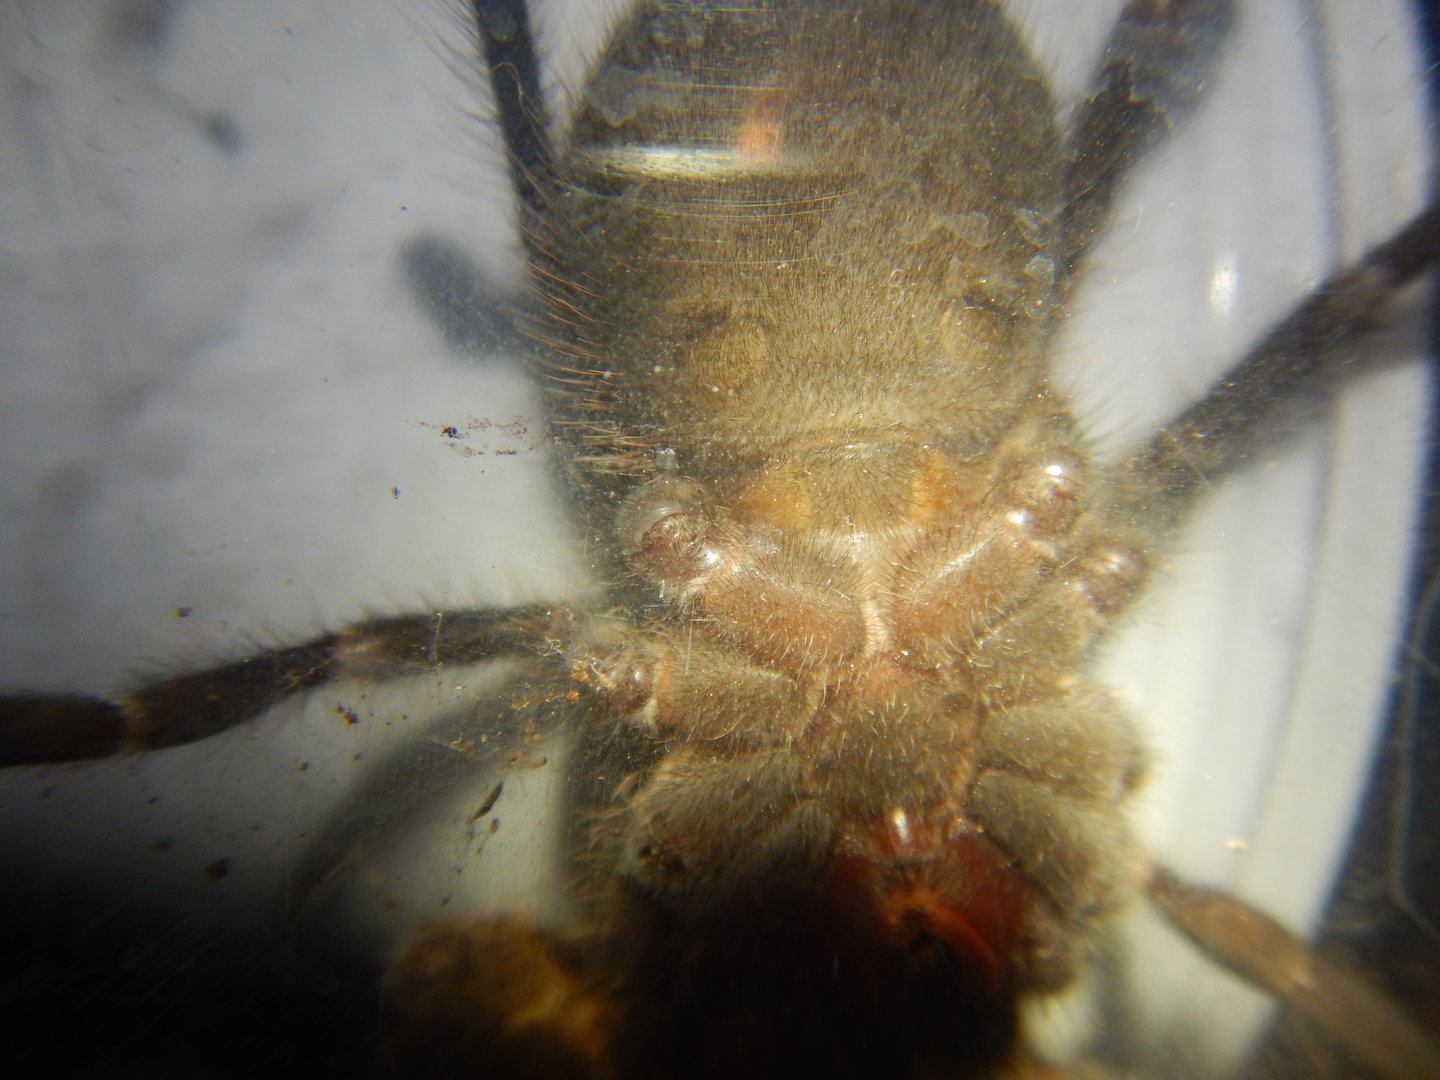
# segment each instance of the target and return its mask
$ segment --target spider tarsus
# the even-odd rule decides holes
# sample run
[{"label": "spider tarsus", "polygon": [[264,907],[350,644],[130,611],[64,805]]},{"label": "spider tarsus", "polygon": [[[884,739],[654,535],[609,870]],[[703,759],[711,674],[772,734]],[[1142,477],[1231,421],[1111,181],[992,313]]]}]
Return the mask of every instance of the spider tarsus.
[{"label": "spider tarsus", "polygon": [[23,694],[0,697],[0,767],[102,758],[127,750],[155,750],[204,740],[267,712],[284,701],[330,681],[371,681],[435,671],[450,665],[473,664],[501,656],[544,654],[550,642],[572,638],[577,620],[568,608],[538,606],[494,611],[429,612],[373,619],[295,646],[267,651],[227,664],[151,682],[110,701],[79,694]]},{"label": "spider tarsus", "polygon": [[472,0],[481,47],[494,95],[495,118],[502,131],[510,165],[512,186],[520,203],[538,213],[553,182],[552,155],[547,134],[548,113],[541,89],[533,36],[529,28],[528,0]]},{"label": "spider tarsus", "polygon": [[1311,1017],[1357,1061],[1364,1063],[1384,1080],[1422,1080],[1440,1075],[1440,1046],[1398,1004],[1354,974],[1326,963],[1307,945],[1278,922],[1226,893],[1185,883],[1168,870],[1157,867],[1146,887],[1147,895],[1160,912],[1212,960],[1259,989]]},{"label": "spider tarsus", "polygon": [[1157,3],[1153,0],[1130,0],[1113,27],[1088,97],[1079,104],[1071,131],[1062,263],[1070,278],[1108,219],[1114,199],[1136,163],[1160,144],[1201,99],[1234,19],[1234,0],[1189,0],[1179,3]]},{"label": "spider tarsus", "polygon": [[99,698],[73,694],[27,694],[0,697],[0,767],[81,760],[109,756],[124,748],[128,724],[122,707]]}]

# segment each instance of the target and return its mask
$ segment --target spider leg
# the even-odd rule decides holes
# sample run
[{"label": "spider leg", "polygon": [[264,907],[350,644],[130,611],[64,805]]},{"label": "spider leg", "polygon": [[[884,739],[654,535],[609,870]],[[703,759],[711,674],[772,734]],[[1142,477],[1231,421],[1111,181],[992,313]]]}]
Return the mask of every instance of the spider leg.
[{"label": "spider leg", "polygon": [[335,680],[378,681],[458,663],[473,663],[496,657],[554,652],[554,643],[570,638],[574,617],[567,608],[529,607],[505,610],[424,613],[373,619],[295,646],[266,651],[231,663],[146,684],[112,701],[86,695],[55,693],[20,694],[0,697],[0,767],[105,757],[127,750],[151,750],[199,741],[259,715],[288,698]]},{"label": "spider leg", "polygon": [[1291,432],[1301,430],[1345,380],[1370,370],[1342,347],[1375,325],[1400,289],[1432,267],[1440,255],[1440,207],[1422,212],[1394,236],[1370,250],[1362,259],[1321,285],[1278,324],[1196,402],[1178,414],[1124,459],[1117,470],[1119,510],[1130,515],[1142,513],[1170,526],[1219,479],[1243,467],[1258,450],[1284,443]]},{"label": "spider leg", "polygon": [[473,7],[482,55],[494,97],[495,119],[501,130],[510,168],[512,185],[519,205],[536,214],[540,211],[553,176],[552,155],[547,133],[548,111],[539,78],[533,34],[530,28],[527,0],[474,0]]},{"label": "spider leg", "polygon": [[1231,0],[1191,0],[1170,4],[1156,4],[1149,0],[1129,0],[1111,30],[1089,94],[1078,106],[1070,132],[1061,264],[1063,280],[1073,282],[1080,263],[1107,222],[1118,189],[1139,161],[1158,146],[1202,98],[1206,83],[1233,23],[1234,6]]},{"label": "spider leg", "polygon": [[1351,973],[1325,963],[1303,942],[1273,920],[1225,893],[1186,884],[1166,870],[1156,869],[1146,887],[1149,898],[1167,919],[1212,959],[1251,984],[1314,1018],[1355,1059],[1389,1080],[1413,1080],[1440,1075],[1440,1045],[1395,1003]]}]

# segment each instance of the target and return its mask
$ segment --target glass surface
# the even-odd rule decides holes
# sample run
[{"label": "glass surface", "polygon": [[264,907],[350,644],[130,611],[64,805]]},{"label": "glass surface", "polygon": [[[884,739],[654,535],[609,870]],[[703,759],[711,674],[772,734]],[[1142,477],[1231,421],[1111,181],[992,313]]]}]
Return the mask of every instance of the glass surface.
[{"label": "glass surface", "polygon": [[[0,365],[1,686],[116,694],[133,680],[304,638],[371,613],[513,605],[589,595],[550,471],[538,395],[511,347],[452,350],[407,283],[400,251],[418,237],[441,237],[481,266],[497,301],[520,286],[520,258],[500,156],[484,123],[458,13],[375,0],[150,3],[52,0],[0,5],[1,124],[4,363]],[[236,968],[254,1026],[278,1024],[276,999],[329,1023],[340,1007],[291,989],[290,965],[328,965],[364,986],[425,920],[478,910],[521,910],[544,922],[564,922],[563,739],[500,772],[470,741],[472,702],[493,697],[504,675],[481,668],[388,687],[331,687],[207,742],[143,757],[0,774],[0,846],[17,996],[42,986],[57,1025],[137,1032],[109,1061],[155,1053],[151,1031],[194,1019],[171,995],[174,973],[215,961]],[[1387,372],[1352,386],[1322,426],[1217,492],[1169,551],[1153,592],[1107,649],[1102,668],[1141,720],[1156,763],[1139,811],[1148,846],[1182,875],[1232,891],[1306,935],[1326,908],[1393,703],[1430,409],[1420,306],[1407,303],[1365,349],[1394,359]],[[1058,367],[1103,458],[1192,398],[1303,292],[1417,211],[1428,179],[1427,117],[1414,13],[1404,3],[1249,3],[1202,108],[1128,186],[1063,333]],[[1225,1076],[1263,1033],[1270,1008],[1137,908],[1120,964],[1136,1069],[1157,1075]],[[1118,4],[1017,0],[1013,6],[1064,104],[1080,95]],[[548,3],[539,21],[555,86],[576,87],[605,30],[604,4]],[[1105,1004],[1082,993],[1048,1011],[1042,1046],[1082,1053]],[[1403,827],[1394,851],[1365,870],[1400,908],[1411,902]],[[193,1025],[166,1042],[176,1063],[227,1050]],[[1427,927],[1409,955],[1390,959],[1434,976],[1436,943]],[[1399,819],[1419,761],[1401,727]],[[14,1053],[32,1069],[50,1052],[35,1028]],[[445,779],[456,756],[477,762],[467,783]],[[478,815],[500,777],[503,799]]]}]

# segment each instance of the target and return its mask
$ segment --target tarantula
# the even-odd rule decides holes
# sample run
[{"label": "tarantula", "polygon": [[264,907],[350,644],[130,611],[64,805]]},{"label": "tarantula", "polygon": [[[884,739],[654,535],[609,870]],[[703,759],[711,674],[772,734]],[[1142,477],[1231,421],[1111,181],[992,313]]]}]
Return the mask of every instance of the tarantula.
[{"label": "tarantula", "polygon": [[[1246,465],[1344,375],[1337,351],[1435,252],[1435,219],[1426,215],[1304,304],[1205,398],[1113,462],[1095,453],[1052,380],[1053,336],[1121,178],[1197,99],[1231,16],[1226,3],[1127,7],[1067,144],[1055,130],[1055,105],[1004,15],[980,0],[944,8],[879,2],[845,14],[822,5],[645,5],[621,25],[558,154],[549,154],[517,23],[480,4],[541,304],[530,326],[552,394],[557,442],[597,577],[614,585],[601,602],[375,618],[300,645],[144,685],[114,702],[67,694],[16,694],[0,710],[8,762],[60,760],[192,742],[335,679],[371,680],[507,656],[521,666],[480,727],[513,746],[535,733],[571,731],[570,799],[581,822],[579,911],[565,935],[498,918],[444,926],[421,938],[399,967],[393,1057],[479,1062],[523,1073],[660,1075],[734,1071],[1018,1075],[1033,1067],[1017,1043],[1018,1003],[1065,987],[1103,940],[1108,920],[1145,877],[1127,817],[1147,760],[1123,706],[1089,673],[1096,642],[1142,591],[1174,527],[1211,483]],[[1157,896],[1184,895],[1160,876]]]}]

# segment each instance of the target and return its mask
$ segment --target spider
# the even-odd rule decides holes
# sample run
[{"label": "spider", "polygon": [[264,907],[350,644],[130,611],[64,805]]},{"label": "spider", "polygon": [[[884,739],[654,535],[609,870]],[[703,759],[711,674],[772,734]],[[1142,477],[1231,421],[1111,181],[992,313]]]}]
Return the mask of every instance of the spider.
[{"label": "spider", "polygon": [[[454,736],[443,739],[437,734],[431,736],[438,745],[442,744],[441,749],[451,754],[463,756],[474,749],[466,745],[467,736],[462,732],[457,732]],[[392,493],[392,497],[399,501],[407,497],[406,485],[397,483],[393,486],[401,490],[397,493]],[[217,859],[214,864],[209,864],[217,874],[223,873],[223,868]],[[516,783],[507,776],[506,786],[513,791]],[[372,713],[376,711],[375,706],[365,706],[365,712]],[[223,131],[223,127],[218,127],[214,130]],[[176,605],[176,610],[180,611],[180,605]]]}]

